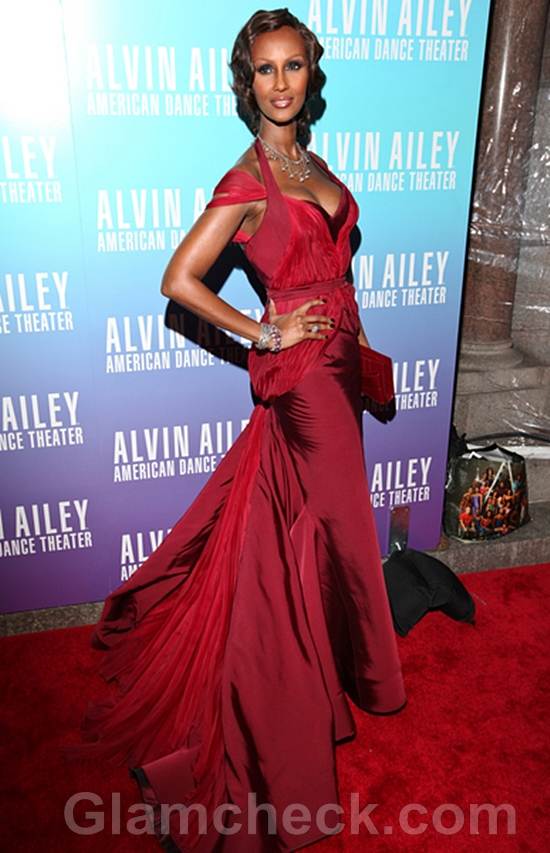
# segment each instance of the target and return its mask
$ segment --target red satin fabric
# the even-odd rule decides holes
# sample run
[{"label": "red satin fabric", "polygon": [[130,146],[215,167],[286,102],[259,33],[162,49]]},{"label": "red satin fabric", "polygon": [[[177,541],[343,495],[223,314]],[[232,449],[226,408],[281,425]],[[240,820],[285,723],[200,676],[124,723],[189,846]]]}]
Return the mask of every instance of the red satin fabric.
[{"label": "red satin fabric", "polygon": [[[145,802],[154,807],[156,836],[167,850],[201,853],[258,853],[296,850],[327,835],[341,816],[329,810],[324,827],[315,820],[323,806],[339,803],[333,745],[355,733],[348,696],[362,709],[375,713],[394,713],[406,704],[400,661],[385,588],[363,454],[357,309],[352,285],[344,281],[350,228],[356,220],[357,207],[346,187],[332,223],[317,205],[288,201],[278,190],[260,143],[255,142],[267,189],[268,203],[260,231],[245,245],[281,312],[304,301],[304,294],[322,292],[328,296],[325,310],[339,320],[328,341],[310,340],[264,360],[251,350],[251,377],[263,401],[254,407],[250,421],[170,534],[134,575],[108,596],[92,642],[104,655],[100,672],[113,686],[112,694],[90,706],[81,726],[84,743],[65,749],[67,755],[98,757],[130,767]],[[231,170],[215,189],[230,187],[222,203],[234,203],[262,188],[252,187],[242,171]],[[188,828],[176,811],[161,825],[161,804],[200,804],[208,818],[204,827],[191,811]],[[307,808],[312,819],[305,832],[293,833],[283,821],[284,809],[295,803]],[[212,821],[215,808],[225,803],[239,809],[235,817],[227,811],[221,821],[238,832],[221,834]],[[259,810],[257,832],[247,831],[251,805],[272,804],[272,831],[265,819],[267,806]],[[290,241],[282,253],[274,252],[275,234]],[[276,256],[276,266],[268,277],[268,261]]]},{"label": "red satin fabric", "polygon": [[[316,203],[283,195],[280,191],[260,142],[256,140],[255,145],[264,183],[260,183],[245,171],[233,168],[229,170],[214,188],[214,198],[207,204],[207,209],[231,201],[268,199],[260,227],[251,238],[243,231],[236,232],[232,241],[245,244],[247,258],[254,267],[279,313],[290,311],[311,297],[326,296],[326,304],[313,305],[309,312],[334,317],[335,327],[328,340],[310,339],[278,353],[252,348],[249,355],[248,367],[253,389],[260,399],[270,401],[290,390],[319,360],[331,337],[337,334],[345,313],[353,318],[359,332],[359,318],[354,286],[344,279],[351,260],[349,235],[358,218],[359,210],[354,198],[343,182],[325,168],[322,160],[310,152],[315,161],[340,189],[339,203],[332,216]],[[343,286],[323,288],[323,282],[339,278]],[[268,321],[267,306],[260,320]],[[239,187],[244,196],[239,198]]]}]

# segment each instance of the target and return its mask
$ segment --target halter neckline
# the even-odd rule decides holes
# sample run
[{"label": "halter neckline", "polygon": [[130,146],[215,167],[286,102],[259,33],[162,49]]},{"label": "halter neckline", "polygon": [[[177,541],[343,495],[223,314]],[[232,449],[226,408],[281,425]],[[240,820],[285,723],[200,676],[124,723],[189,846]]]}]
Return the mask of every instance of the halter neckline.
[{"label": "halter neckline", "polygon": [[318,202],[312,199],[299,198],[282,192],[277,183],[268,162],[268,159],[264,151],[260,140],[256,138],[254,143],[266,183],[270,182],[277,193],[284,198],[299,203],[311,204],[321,211],[324,216],[331,222],[335,220],[343,207],[346,190],[345,186],[341,183],[337,183],[313,152],[307,152],[315,158],[315,162],[319,165],[328,177],[331,182],[340,188],[340,198],[335,212],[331,214]]}]

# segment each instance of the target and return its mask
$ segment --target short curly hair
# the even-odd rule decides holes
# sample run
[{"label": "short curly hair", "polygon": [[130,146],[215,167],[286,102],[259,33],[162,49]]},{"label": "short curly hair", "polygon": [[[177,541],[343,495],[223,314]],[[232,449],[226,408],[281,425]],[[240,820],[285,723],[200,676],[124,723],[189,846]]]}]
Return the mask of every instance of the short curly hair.
[{"label": "short curly hair", "polygon": [[326,79],[318,64],[324,49],[313,32],[286,8],[282,8],[270,11],[259,10],[253,14],[239,32],[234,44],[229,65],[233,76],[232,90],[237,97],[242,112],[254,136],[258,133],[260,124],[260,113],[252,87],[255,71],[251,51],[252,45],[259,34],[276,30],[284,26],[289,26],[299,32],[304,41],[310,71],[305,102],[297,118],[297,141],[306,146],[310,138],[310,126],[312,119],[308,104],[320,91]]}]

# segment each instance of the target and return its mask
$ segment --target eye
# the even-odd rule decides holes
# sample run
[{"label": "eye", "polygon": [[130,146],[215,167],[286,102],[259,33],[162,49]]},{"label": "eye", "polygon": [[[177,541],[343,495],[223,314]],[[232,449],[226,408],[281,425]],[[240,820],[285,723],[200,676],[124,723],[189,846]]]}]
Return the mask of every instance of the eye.
[{"label": "eye", "polygon": [[[256,69],[258,73],[263,74],[267,73],[267,70],[271,69],[272,67],[269,63],[264,63]],[[303,63],[297,60],[293,60],[288,63],[288,67],[292,67],[294,70],[298,70],[303,67]]]}]

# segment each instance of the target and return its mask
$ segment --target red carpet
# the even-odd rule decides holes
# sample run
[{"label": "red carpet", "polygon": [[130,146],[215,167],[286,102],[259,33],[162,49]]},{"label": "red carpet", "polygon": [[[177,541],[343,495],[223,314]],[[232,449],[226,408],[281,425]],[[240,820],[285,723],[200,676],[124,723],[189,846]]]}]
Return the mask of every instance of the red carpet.
[{"label": "red carpet", "polygon": [[[405,710],[395,716],[377,717],[353,709],[359,732],[355,740],[337,747],[341,800],[346,810],[355,791],[359,810],[371,804],[371,825],[352,830],[349,815],[343,815],[344,832],[306,849],[324,851],[405,851],[546,851],[549,845],[548,748],[548,678],[550,564],[461,575],[462,581],[476,599],[477,625],[458,624],[439,613],[430,613],[404,638],[398,638],[409,702]],[[4,761],[1,839],[5,850],[51,853],[81,851],[88,853],[160,851],[154,837],[128,833],[129,806],[140,801],[125,768],[112,768],[88,762],[65,764],[57,753],[61,744],[75,741],[84,704],[106,691],[104,683],[94,670],[100,653],[89,649],[90,626],[21,635],[2,639]],[[74,814],[80,826],[91,825],[84,812],[94,812],[97,834],[83,835],[72,832],[64,822],[64,803],[77,792],[94,792],[96,805],[87,800]],[[476,821],[475,805],[490,804],[495,810],[493,830],[485,810]],[[416,806],[406,822],[406,809]]]}]

